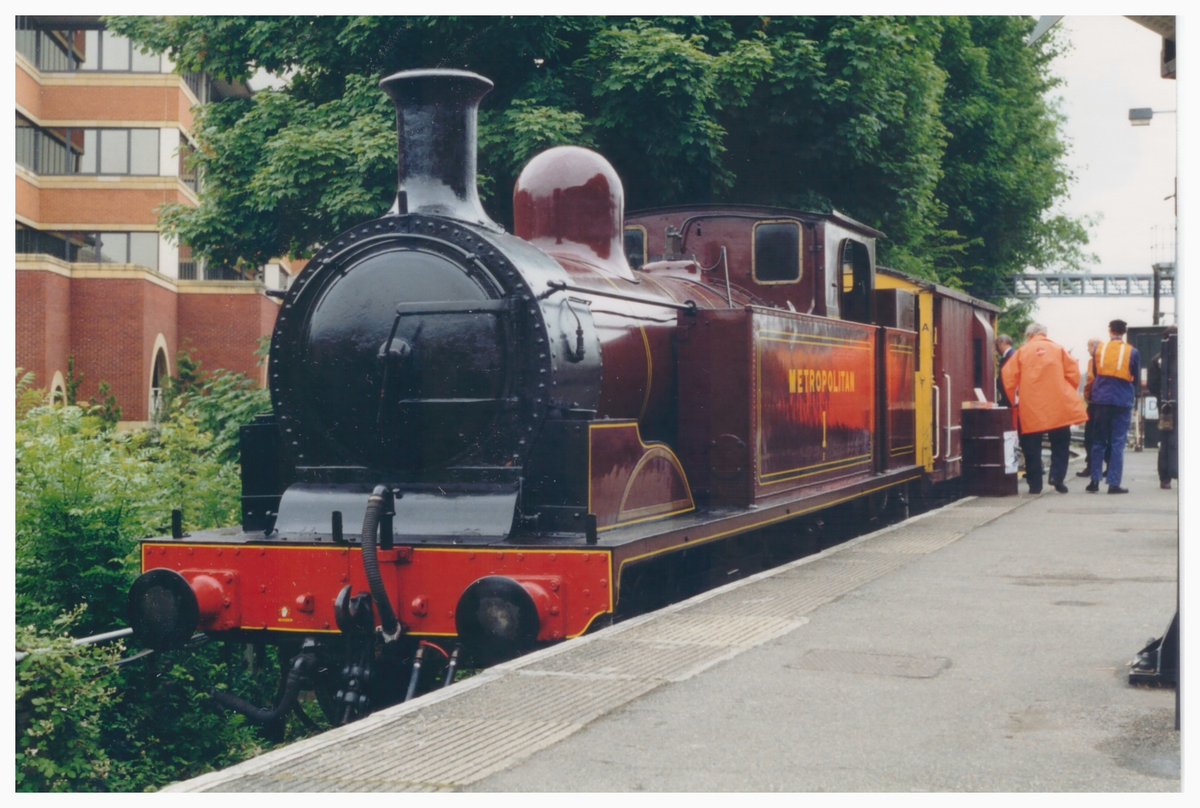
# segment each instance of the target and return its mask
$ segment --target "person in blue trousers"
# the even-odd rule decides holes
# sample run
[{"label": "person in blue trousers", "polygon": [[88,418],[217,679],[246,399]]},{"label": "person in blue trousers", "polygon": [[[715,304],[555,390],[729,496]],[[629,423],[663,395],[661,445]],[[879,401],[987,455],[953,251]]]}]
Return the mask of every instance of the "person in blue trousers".
[{"label": "person in blue trousers", "polygon": [[[1117,319],[1109,323],[1109,341],[1098,347],[1093,357],[1096,377],[1092,387],[1091,403],[1095,406],[1095,422],[1091,447],[1090,482],[1086,489],[1090,493],[1098,493],[1101,477],[1105,476],[1109,494],[1126,494],[1129,490],[1121,486],[1123,469],[1123,456],[1135,398],[1135,388],[1140,372],[1140,353],[1123,339],[1127,329],[1125,321]],[[1106,473],[1102,465],[1107,454],[1108,460]]]}]

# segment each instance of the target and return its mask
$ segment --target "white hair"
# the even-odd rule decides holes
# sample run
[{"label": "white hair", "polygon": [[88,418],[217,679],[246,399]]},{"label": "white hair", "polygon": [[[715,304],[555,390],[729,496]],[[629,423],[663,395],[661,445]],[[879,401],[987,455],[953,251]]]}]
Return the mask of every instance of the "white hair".
[{"label": "white hair", "polygon": [[1042,324],[1034,322],[1028,325],[1025,331],[1025,337],[1027,339],[1039,334],[1044,335],[1047,333],[1046,327]]}]

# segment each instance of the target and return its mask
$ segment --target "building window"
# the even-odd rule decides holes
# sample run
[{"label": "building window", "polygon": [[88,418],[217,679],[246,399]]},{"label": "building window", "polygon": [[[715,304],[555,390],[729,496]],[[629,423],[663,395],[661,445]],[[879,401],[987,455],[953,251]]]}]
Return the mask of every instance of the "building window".
[{"label": "building window", "polygon": [[18,165],[31,171],[36,171],[37,138],[39,131],[30,121],[17,113],[16,120],[16,159]]},{"label": "building window", "polygon": [[196,151],[193,145],[185,139],[181,138],[178,154],[178,174],[180,181],[195,192],[199,192],[200,183],[198,171],[194,164]]},{"label": "building window", "polygon": [[211,79],[205,74],[188,73],[184,75],[185,82],[201,104],[206,103],[210,101],[213,96]]},{"label": "building window", "polygon": [[65,28],[42,24],[37,17],[18,16],[16,40],[18,51],[44,72],[67,72],[86,71],[163,73],[162,56],[143,53],[127,38],[96,25],[90,28]]},{"label": "building window", "polygon": [[49,255],[68,263],[97,263],[130,264],[158,271],[159,234],[155,232],[43,232],[18,224],[16,231],[16,252],[20,254],[37,255]]},{"label": "building window", "polygon": [[178,276],[179,280],[189,281],[193,280],[210,281],[248,281],[263,280],[264,273],[263,269],[243,271],[232,267],[216,265],[209,265],[203,258],[196,257],[189,245],[181,245],[179,249]]},{"label": "building window", "polygon": [[17,160],[19,164],[41,175],[73,175],[77,174],[159,176],[160,130],[155,128],[121,129],[69,128],[44,129],[18,114],[16,120]]}]

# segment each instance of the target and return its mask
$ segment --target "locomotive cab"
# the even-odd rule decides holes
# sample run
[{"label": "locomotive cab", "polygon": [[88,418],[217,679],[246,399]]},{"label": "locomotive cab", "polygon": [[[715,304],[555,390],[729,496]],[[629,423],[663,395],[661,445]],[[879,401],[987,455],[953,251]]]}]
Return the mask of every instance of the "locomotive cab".
[{"label": "locomotive cab", "polygon": [[865,323],[875,322],[875,244],[884,234],[837,211],[825,214],[749,205],[662,208],[632,213],[624,228],[629,264],[647,275],[676,272],[689,263],[707,286],[718,290],[736,288],[771,306],[808,314]]}]

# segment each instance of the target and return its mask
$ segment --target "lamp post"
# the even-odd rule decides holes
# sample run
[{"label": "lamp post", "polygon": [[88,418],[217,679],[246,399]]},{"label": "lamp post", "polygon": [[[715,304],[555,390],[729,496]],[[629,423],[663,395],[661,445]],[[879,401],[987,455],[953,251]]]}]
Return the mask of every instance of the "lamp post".
[{"label": "lamp post", "polygon": [[[1169,275],[1173,280],[1175,268],[1175,261],[1169,263],[1154,263],[1153,268],[1154,302],[1153,325],[1158,325],[1160,318],[1160,286],[1162,278]],[[1177,110],[1157,110],[1144,107],[1142,108],[1129,108],[1128,117],[1131,126],[1149,126],[1155,114],[1175,114]],[[1174,193],[1164,199],[1174,199],[1174,213],[1176,217],[1176,229],[1177,227],[1177,209],[1178,205],[1177,192],[1177,177],[1175,181],[1176,188]]]},{"label": "lamp post", "polygon": [[1128,117],[1129,121],[1132,126],[1146,126],[1150,125],[1152,119],[1155,114],[1175,114],[1176,110],[1156,110],[1149,108],[1130,108],[1128,112]]}]

